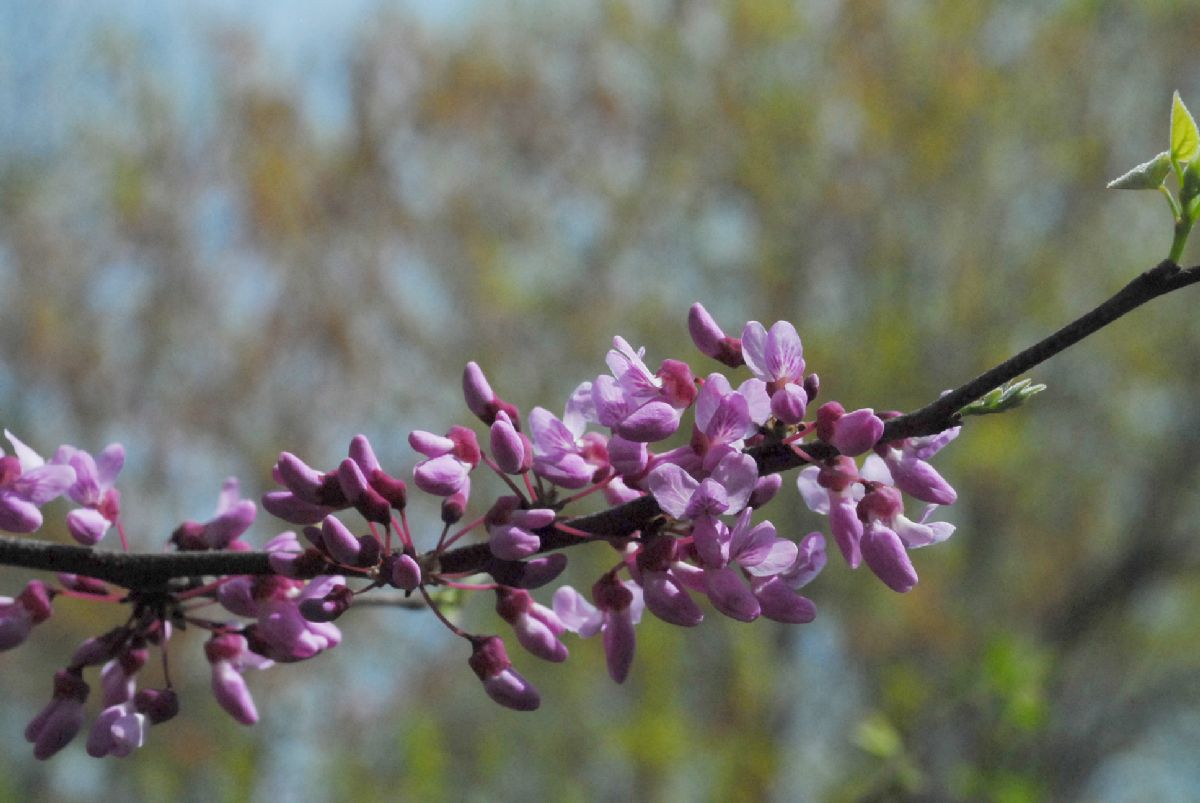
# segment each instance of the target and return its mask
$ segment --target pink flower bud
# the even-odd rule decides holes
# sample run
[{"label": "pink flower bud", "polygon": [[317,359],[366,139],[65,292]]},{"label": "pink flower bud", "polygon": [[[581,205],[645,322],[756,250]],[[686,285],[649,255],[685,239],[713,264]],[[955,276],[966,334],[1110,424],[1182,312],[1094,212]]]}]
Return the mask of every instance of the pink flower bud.
[{"label": "pink flower bud", "polygon": [[323,548],[335,561],[350,566],[357,565],[357,561],[361,552],[361,543],[341,521],[331,515],[325,519],[321,528]]},{"label": "pink flower bud", "polygon": [[801,386],[790,382],[777,389],[771,396],[770,404],[772,414],[778,419],[786,424],[796,424],[802,421],[806,411],[807,395]]},{"label": "pink flower bud", "polygon": [[918,577],[902,542],[896,533],[879,522],[875,521],[867,526],[862,539],[862,552],[864,560],[871,569],[889,588],[900,593],[904,593],[912,589],[918,582]]},{"label": "pink flower bud", "polygon": [[774,620],[786,623],[801,624],[813,621],[816,614],[815,606],[809,599],[796,593],[780,576],[776,575],[755,583],[754,594],[761,607],[762,615]]},{"label": "pink flower bud", "polygon": [[262,498],[263,507],[270,514],[287,522],[300,525],[309,525],[318,523],[332,512],[332,508],[304,501],[290,491],[273,491],[265,494]]},{"label": "pink flower bud", "polygon": [[727,336],[703,306],[698,301],[689,309],[688,322],[689,332],[695,345],[703,354],[719,361],[732,368],[737,368],[744,364],[740,341]]},{"label": "pink flower bud", "polygon": [[535,688],[514,670],[505,650],[501,639],[497,635],[484,638],[472,638],[473,652],[468,663],[483,683],[486,693],[498,704],[515,710],[528,711],[537,709],[540,705],[540,697]]},{"label": "pink flower bud", "polygon": [[878,441],[882,435],[884,427],[883,421],[875,415],[871,408],[864,408],[842,415],[833,425],[833,433],[829,442],[844,455],[858,455],[870,450]]},{"label": "pink flower bud", "polygon": [[358,434],[351,440],[348,452],[350,457],[359,467],[364,475],[368,476],[375,470],[379,469],[380,465],[366,435]]},{"label": "pink flower bud", "polygon": [[420,566],[412,556],[405,554],[400,554],[392,561],[389,578],[391,584],[396,587],[409,592],[413,591],[421,584],[422,576]]},{"label": "pink flower bud", "polygon": [[54,691],[51,702],[38,713],[25,729],[25,738],[34,745],[34,756],[39,760],[48,759],[69,743],[82,727],[85,703],[90,689],[77,671],[59,670],[54,676]]}]

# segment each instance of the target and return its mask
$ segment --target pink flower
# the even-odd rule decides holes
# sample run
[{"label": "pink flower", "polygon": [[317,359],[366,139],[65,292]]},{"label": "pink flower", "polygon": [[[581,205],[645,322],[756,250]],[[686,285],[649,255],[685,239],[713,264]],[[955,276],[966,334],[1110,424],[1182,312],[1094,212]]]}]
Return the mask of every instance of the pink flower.
[{"label": "pink flower", "polygon": [[12,445],[15,455],[4,455],[0,449],[0,530],[17,533],[29,533],[37,530],[44,520],[38,508],[62,494],[75,482],[75,471],[68,465],[46,464],[43,458],[5,429],[5,435]]},{"label": "pink flower", "polygon": [[540,536],[534,531],[553,525],[556,517],[555,511],[547,508],[520,509],[521,500],[514,496],[503,496],[498,498],[485,519],[489,535],[489,546],[493,555],[502,560],[519,560],[537,552],[541,546]]},{"label": "pink flower", "polygon": [[856,509],[857,503],[862,494],[857,467],[852,458],[842,455],[827,464],[807,466],[798,473],[796,483],[803,499],[808,507],[815,512],[829,515],[832,534],[845,559],[851,568],[857,568],[862,561],[861,546],[863,526]]},{"label": "pink flower", "polygon": [[703,306],[698,301],[689,309],[688,322],[689,332],[695,345],[705,355],[717,360],[732,368],[737,368],[744,364],[741,341],[727,336]]},{"label": "pink flower", "polygon": [[519,424],[519,412],[516,407],[500,398],[495,394],[478,364],[472,361],[465,366],[463,377],[463,391],[468,408],[487,425],[493,425],[498,412],[505,412],[512,422]]},{"label": "pink flower", "polygon": [[631,581],[619,582],[611,573],[607,573],[593,586],[592,593],[595,606],[585,600],[576,590],[569,586],[560,587],[553,596],[553,609],[568,630],[586,638],[598,633],[602,634],[610,677],[619,684],[626,679],[634,656],[636,640],[634,626],[640,621],[644,605],[641,588]]},{"label": "pink flower", "polygon": [[609,456],[606,446],[607,439],[601,433],[585,433],[586,424],[597,417],[592,399],[592,383],[583,383],[571,394],[561,420],[544,408],[536,407],[528,414],[533,451],[533,468],[537,474],[562,487],[570,489],[582,488],[603,478],[609,471]]},{"label": "pink flower", "polygon": [[54,689],[52,699],[25,728],[25,738],[34,745],[34,757],[40,760],[48,759],[69,743],[82,727],[85,702],[90,692],[79,671],[61,670],[54,675]]},{"label": "pink flower", "polygon": [[696,390],[691,372],[685,364],[674,360],[664,360],[657,374],[651,373],[642,359],[644,348],[636,351],[618,335],[614,340],[614,349],[609,351],[606,359],[613,376],[601,375],[592,384],[592,396],[598,421],[621,437],[638,442],[654,442],[668,437],[678,429],[681,413],[695,400]]},{"label": "pink flower", "polygon": [[71,499],[81,506],[67,514],[68,531],[76,541],[86,546],[91,546],[99,542],[119,515],[119,493],[114,486],[118,474],[123,466],[125,457],[124,447],[118,443],[109,444],[95,459],[88,452],[66,445],[59,447],[51,462],[69,466],[75,471],[76,481],[67,491]]},{"label": "pink flower", "polygon": [[527,650],[536,656],[552,662],[563,662],[568,656],[568,649],[558,638],[566,629],[554,611],[537,603],[527,591],[501,586],[497,590],[496,612],[512,626],[519,642]]},{"label": "pink flower", "polygon": [[498,704],[519,711],[532,711],[540,707],[540,697],[536,689],[513,669],[501,639],[497,636],[471,638],[473,653],[467,662],[483,683],[486,693]]},{"label": "pink flower", "polygon": [[480,461],[481,455],[476,437],[473,431],[460,426],[453,426],[444,437],[420,430],[411,432],[408,439],[411,447],[416,451],[426,456],[426,460],[420,461],[414,469],[414,479],[421,490],[437,496],[448,497],[469,487],[469,474]]},{"label": "pink flower", "polygon": [[843,406],[834,400],[821,405],[817,413],[817,434],[820,439],[829,442],[843,454],[852,456],[864,453],[876,444],[883,433],[884,423],[869,407],[846,413]]},{"label": "pink flower", "polygon": [[751,527],[752,509],[744,509],[731,531],[723,525],[719,525],[717,536],[722,542],[722,553],[728,555],[727,561],[717,566],[709,565],[704,568],[704,586],[712,603],[721,612],[740,621],[751,621],[761,614],[761,606],[753,590],[743,583],[741,570],[754,577],[762,578],[771,577],[787,570],[794,562],[798,553],[796,544],[790,540],[777,538],[774,526],[767,521]]},{"label": "pink flower", "polygon": [[249,528],[256,518],[257,508],[254,501],[240,498],[239,483],[235,477],[229,477],[224,482],[218,498],[215,516],[203,523],[190,520],[183,523],[172,533],[171,540],[181,551],[200,551],[216,549],[248,548],[236,540]]},{"label": "pink flower", "polygon": [[15,599],[0,596],[0,650],[12,649],[24,642],[33,627],[49,618],[52,612],[51,605],[51,594],[43,582],[33,579]]},{"label": "pink flower", "polygon": [[805,362],[803,358],[801,341],[793,325],[785,321],[776,322],[768,331],[759,321],[749,321],[744,328],[741,339],[742,354],[747,366],[756,377],[766,383],[771,399],[771,409],[776,418],[788,424],[797,424],[803,419],[808,399],[808,395],[803,387]]},{"label": "pink flower", "polygon": [[249,651],[246,637],[233,633],[224,633],[212,637],[205,645],[205,654],[212,667],[212,689],[219,705],[238,722],[245,725],[252,725],[258,720],[258,713],[242,674],[247,667],[266,668],[272,663],[268,660],[264,660]]}]

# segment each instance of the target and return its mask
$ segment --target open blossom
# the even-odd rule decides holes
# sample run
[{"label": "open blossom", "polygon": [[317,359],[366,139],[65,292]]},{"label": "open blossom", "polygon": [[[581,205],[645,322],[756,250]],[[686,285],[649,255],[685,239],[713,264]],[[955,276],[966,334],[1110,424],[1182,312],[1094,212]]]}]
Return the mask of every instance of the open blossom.
[{"label": "open blossom", "polygon": [[697,551],[707,566],[723,567],[728,559],[728,541],[720,539],[717,516],[738,514],[746,507],[757,484],[758,470],[753,458],[740,452],[729,452],[714,468],[709,477],[699,482],[675,463],[664,463],[647,474],[645,484],[661,508],[675,519],[693,519],[693,537]]},{"label": "open blossom", "polygon": [[750,321],[744,327],[741,339],[742,354],[747,366],[756,377],[766,383],[767,391],[770,395],[772,413],[781,421],[788,424],[798,424],[804,417],[808,396],[804,386],[804,363],[801,341],[793,325],[785,321],[776,322],[768,331],[759,321]]},{"label": "open blossom", "polygon": [[238,722],[245,725],[254,724],[258,718],[258,713],[242,674],[246,668],[266,668],[272,664],[249,651],[245,637],[235,633],[215,634],[205,645],[205,653],[212,669],[212,689],[218,704]]},{"label": "open blossom", "polygon": [[694,431],[691,445],[704,459],[704,467],[709,470],[730,451],[740,451],[746,442],[771,415],[770,399],[766,391],[766,384],[760,379],[748,379],[735,391],[723,375],[714,373],[707,377],[696,398]]},{"label": "open blossom", "polygon": [[438,436],[425,431],[414,431],[409,434],[409,445],[428,459],[419,462],[414,469],[414,479],[419,489],[437,496],[448,497],[469,488],[469,474],[481,460],[481,452],[474,432],[464,427],[454,425],[445,436]]},{"label": "open blossom", "polygon": [[552,662],[563,662],[568,656],[567,647],[558,638],[567,629],[554,611],[536,602],[526,590],[500,586],[497,590],[496,612],[512,626],[519,642],[524,648],[536,656]]},{"label": "open blossom", "polygon": [[569,489],[579,489],[599,480],[609,472],[609,456],[606,437],[599,433],[585,433],[586,423],[597,419],[592,397],[592,383],[585,382],[575,389],[567,403],[561,420],[544,408],[536,407],[530,411],[529,422],[533,451],[533,468],[537,474],[562,487]]},{"label": "open blossom", "polygon": [[956,502],[957,494],[946,480],[926,461],[959,435],[960,427],[955,427],[931,436],[909,438],[897,443],[883,444],[876,448],[888,470],[891,483],[914,498],[936,505],[948,505]]},{"label": "open blossom", "polygon": [[115,443],[109,445],[95,457],[85,451],[65,445],[58,448],[51,463],[70,466],[75,472],[75,481],[67,490],[67,495],[80,506],[67,514],[68,531],[76,541],[86,546],[91,546],[99,542],[119,515],[119,493],[115,487],[116,478],[124,464],[125,450],[121,444]]},{"label": "open blossom", "polygon": [[857,503],[863,494],[857,467],[853,459],[841,454],[828,464],[807,466],[798,473],[796,480],[797,486],[806,505],[815,512],[829,515],[832,535],[850,568],[857,568],[862,562],[861,545],[863,526],[857,512]]},{"label": "open blossom", "polygon": [[643,360],[644,349],[634,350],[627,341],[617,335],[606,359],[612,375],[600,375],[592,384],[592,397],[599,423],[628,440],[639,442],[655,442],[670,436],[677,430],[683,410],[689,407],[697,394],[690,368],[677,360],[664,360],[657,374],[651,372]]},{"label": "open blossom", "polygon": [[642,620],[643,601],[641,587],[630,581],[620,582],[610,573],[601,577],[592,588],[593,606],[571,586],[562,586],[554,594],[554,611],[569,631],[586,639],[599,633],[604,637],[604,649],[608,667],[608,676],[618,683],[624,683],[634,660],[634,649],[637,641],[633,626]]},{"label": "open blossom", "polygon": [[626,679],[634,656],[636,640],[634,626],[640,622],[644,606],[641,587],[630,581],[620,582],[610,573],[605,575],[593,586],[592,593],[595,606],[590,603],[571,586],[561,586],[553,595],[553,609],[566,628],[584,638],[601,632],[610,676],[618,684]]},{"label": "open blossom", "polygon": [[134,697],[122,703],[108,706],[101,712],[90,731],[86,749],[89,755],[98,758],[106,756],[124,757],[144,744],[146,732],[152,724],[159,724],[173,718],[178,712],[178,702],[174,691],[167,689],[144,689]]},{"label": "open blossom", "polygon": [[42,457],[5,429],[5,436],[13,447],[14,455],[5,455],[0,448],[0,530],[16,533],[32,533],[41,526],[43,519],[40,507],[64,493],[75,481],[75,471],[69,465],[47,464]]},{"label": "open blossom", "polygon": [[173,533],[171,539],[180,550],[199,551],[214,549],[248,549],[247,545],[236,540],[248,530],[256,518],[257,508],[254,501],[240,498],[239,484],[236,478],[230,477],[223,482],[214,517],[203,523],[189,520],[180,525]]},{"label": "open blossom", "polygon": [[251,650],[276,662],[289,663],[309,659],[341,642],[341,631],[332,622],[312,622],[302,614],[300,608],[308,600],[321,600],[327,597],[336,585],[345,586],[345,580],[341,575],[315,577],[300,589],[295,581],[285,581],[291,585],[279,584],[256,601],[257,622],[246,630]]},{"label": "open blossom", "polygon": [[858,505],[858,515],[865,525],[862,542],[863,558],[874,573],[892,589],[902,593],[911,589],[917,583],[917,576],[906,550],[940,542],[951,536],[955,526],[946,522],[926,522],[935,506],[929,506],[919,522],[915,522],[903,516],[903,503],[899,490],[889,485],[873,483]]},{"label": "open blossom", "polygon": [[794,562],[798,553],[796,544],[790,540],[777,538],[774,526],[767,521],[751,527],[752,509],[746,508],[739,516],[733,528],[729,529],[722,523],[718,523],[716,537],[721,543],[721,553],[728,556],[722,565],[705,565],[703,578],[705,590],[716,608],[727,616],[743,621],[751,621],[761,614],[761,606],[753,590],[744,583],[742,577],[743,571],[754,577],[771,577],[788,569]]}]

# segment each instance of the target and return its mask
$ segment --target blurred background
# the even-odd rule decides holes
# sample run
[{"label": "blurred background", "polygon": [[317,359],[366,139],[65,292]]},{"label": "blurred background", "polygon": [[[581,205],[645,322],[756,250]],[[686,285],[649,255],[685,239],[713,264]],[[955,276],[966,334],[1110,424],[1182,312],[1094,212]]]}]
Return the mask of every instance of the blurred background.
[{"label": "blurred background", "polygon": [[[358,431],[370,436],[387,468],[408,472],[407,431],[466,422],[458,377],[475,358],[508,400],[559,410],[574,385],[598,374],[612,334],[711,371],[687,339],[686,308],[700,299],[731,332],[748,319],[794,321],[826,398],[882,409],[912,410],[1083,312],[1168,253],[1167,206],[1151,193],[1104,192],[1104,183],[1166,147],[1172,90],[1200,111],[1200,4],[1171,2],[830,0],[294,2],[108,0],[83,5],[16,0],[0,5],[0,423],[40,450],[127,444],[123,513],[136,547],[155,551],[179,520],[208,518],[227,474],[257,497],[281,448],[329,468]],[[342,619],[345,645],[309,663],[248,675],[263,720],[251,729],[234,724],[212,701],[198,633],[171,643],[184,712],[127,760],[91,761],[78,741],[49,763],[35,763],[20,736],[76,642],[121,618],[65,600],[25,647],[0,657],[0,798],[234,800],[987,800],[1190,801],[1200,797],[1200,553],[1193,534],[1200,511],[1200,331],[1195,290],[1158,300],[1034,372],[1050,389],[1018,413],[973,420],[937,465],[959,490],[952,541],[914,556],[922,582],[902,597],[835,556],[810,592],[821,613],[811,626],[743,625],[713,614],[693,632],[646,620],[629,682],[609,683],[598,641],[573,641],[565,666],[512,654],[544,696],[541,711],[521,715],[491,705],[466,665],[467,649],[425,614],[357,609]],[[824,525],[800,506],[790,479],[770,518],[793,537]],[[570,579],[587,585],[609,554],[576,554]],[[500,627],[483,598],[461,613],[478,630]],[[427,507],[411,517],[426,547],[438,533]],[[282,528],[262,516],[254,534],[259,544]],[[16,594],[27,575],[5,571],[3,593]]]}]

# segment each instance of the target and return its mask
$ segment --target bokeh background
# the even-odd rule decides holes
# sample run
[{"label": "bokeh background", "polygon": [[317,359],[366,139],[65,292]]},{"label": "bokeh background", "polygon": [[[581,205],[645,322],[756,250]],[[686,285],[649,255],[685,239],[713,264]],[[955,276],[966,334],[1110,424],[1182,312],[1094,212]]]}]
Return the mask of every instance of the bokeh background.
[{"label": "bokeh background", "polygon": [[[387,467],[408,471],[407,431],[464,421],[458,381],[465,360],[479,360],[507,399],[559,409],[576,382],[596,376],[613,333],[709,371],[686,338],[686,307],[699,299],[733,332],[747,319],[795,321],[825,394],[853,407],[911,410],[1084,311],[1168,252],[1167,206],[1153,194],[1104,192],[1104,182],[1165,148],[1171,91],[1200,108],[1200,3],[835,0],[294,2],[11,2],[0,4],[0,422],[37,447],[128,445],[123,508],[135,545],[155,550],[180,519],[208,517],[225,475],[261,494],[281,448],[330,467],[356,432],[369,434]],[[121,616],[64,601],[26,647],[0,657],[0,798],[231,800],[986,800],[1191,801],[1200,796],[1200,554],[1194,537],[1200,510],[1200,327],[1194,290],[1157,301],[1034,372],[1050,389],[1017,414],[974,420],[937,464],[959,489],[954,539],[915,556],[922,583],[903,597],[836,558],[810,591],[821,613],[811,626],[742,625],[715,615],[690,632],[647,619],[630,681],[609,683],[598,642],[575,642],[563,667],[513,655],[545,697],[541,711],[521,715],[490,705],[466,665],[467,650],[424,614],[358,609],[344,617],[345,645],[310,663],[249,675],[263,721],[251,729],[236,725],[211,702],[198,634],[184,634],[171,648],[185,710],[130,759],[92,761],[77,742],[48,764],[35,763],[20,735],[75,643]],[[770,517],[793,536],[822,525],[797,503],[790,481]],[[572,562],[578,584],[609,558],[599,549]],[[461,612],[478,629],[497,627],[483,599]],[[413,515],[427,544],[437,535],[427,508]],[[13,594],[26,575],[8,570],[0,578]],[[280,529],[262,517],[259,544]]]}]

